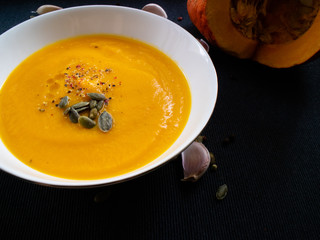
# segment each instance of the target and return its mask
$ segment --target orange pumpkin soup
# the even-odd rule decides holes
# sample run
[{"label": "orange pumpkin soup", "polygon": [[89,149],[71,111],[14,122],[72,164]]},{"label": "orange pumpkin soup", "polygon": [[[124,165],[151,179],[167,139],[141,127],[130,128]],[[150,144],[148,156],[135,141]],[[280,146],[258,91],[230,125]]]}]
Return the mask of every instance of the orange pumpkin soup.
[{"label": "orange pumpkin soup", "polygon": [[[44,173],[62,178],[87,180],[111,177],[130,172],[147,164],[162,154],[178,137],[185,126],[190,113],[191,103],[191,95],[187,80],[175,62],[157,49],[146,44],[135,40],[113,35],[90,35],[63,40],[47,46],[28,57],[12,72],[2,87],[0,93],[0,135],[3,142],[10,151],[20,160],[29,166]],[[67,107],[79,102],[87,102],[91,100],[87,93],[97,93],[105,95],[104,105],[100,112],[106,111],[111,114],[113,120],[112,127],[108,132],[101,131],[97,125],[90,129],[84,128],[78,123],[72,123],[69,119],[69,114],[64,114],[65,108],[60,108],[59,103],[63,97],[68,96],[69,102]],[[88,116],[88,109],[78,113],[83,116]]]}]

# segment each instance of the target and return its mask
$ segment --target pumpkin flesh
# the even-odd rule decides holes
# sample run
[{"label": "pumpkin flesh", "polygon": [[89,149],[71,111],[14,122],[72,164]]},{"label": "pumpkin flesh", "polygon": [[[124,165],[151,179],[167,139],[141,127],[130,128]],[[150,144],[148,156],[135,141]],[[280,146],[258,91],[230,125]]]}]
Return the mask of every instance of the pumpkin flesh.
[{"label": "pumpkin flesh", "polygon": [[320,5],[320,1],[312,0],[294,0],[290,1],[282,0],[232,0],[228,1],[222,0],[201,0],[201,5],[196,4],[197,0],[189,0],[193,4],[188,4],[188,10],[190,15],[191,21],[195,22],[197,18],[196,13],[204,12],[199,10],[195,12],[191,6],[203,7],[206,20],[206,24],[196,25],[201,33],[206,32],[210,29],[212,37],[208,39],[206,35],[204,35],[210,43],[215,44],[227,52],[239,58],[251,58],[263,64],[273,67],[289,67],[304,62],[314,55],[320,48],[320,34],[318,30],[320,26],[319,11]]}]

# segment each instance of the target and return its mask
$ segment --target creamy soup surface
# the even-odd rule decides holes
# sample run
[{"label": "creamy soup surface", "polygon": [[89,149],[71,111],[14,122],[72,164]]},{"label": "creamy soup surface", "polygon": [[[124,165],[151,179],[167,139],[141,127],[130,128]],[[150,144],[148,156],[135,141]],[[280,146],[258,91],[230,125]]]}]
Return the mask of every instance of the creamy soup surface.
[{"label": "creamy soup surface", "polygon": [[[6,146],[18,159],[32,168],[50,175],[70,179],[79,179],[86,180],[112,177],[132,171],[147,164],[167,150],[180,135],[189,117],[191,105],[191,96],[189,86],[185,76],[174,61],[157,49],[146,44],[132,39],[111,35],[90,35],[63,40],[47,46],[28,57],[12,72],[2,87],[0,93],[0,133],[1,139]],[[104,107],[99,112],[106,111],[111,114],[113,121],[112,128],[107,132],[102,132],[97,125],[90,129],[84,128],[78,123],[71,123],[68,114],[64,115],[65,108],[57,106],[63,97],[68,96],[70,100],[67,107],[79,102],[91,100],[86,93],[99,93],[104,94],[106,98]],[[79,114],[87,117],[89,111],[85,110]]]}]

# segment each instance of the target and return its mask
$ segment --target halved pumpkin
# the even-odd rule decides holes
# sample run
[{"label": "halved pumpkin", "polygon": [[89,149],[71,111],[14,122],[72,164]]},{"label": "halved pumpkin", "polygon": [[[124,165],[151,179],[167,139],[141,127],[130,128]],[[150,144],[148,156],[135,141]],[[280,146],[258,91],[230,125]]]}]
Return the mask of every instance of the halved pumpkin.
[{"label": "halved pumpkin", "polygon": [[320,50],[320,0],[188,0],[187,6],[190,19],[209,42],[216,45],[225,51],[239,58],[249,58],[271,67],[280,68],[290,67],[304,62],[309,59]]}]

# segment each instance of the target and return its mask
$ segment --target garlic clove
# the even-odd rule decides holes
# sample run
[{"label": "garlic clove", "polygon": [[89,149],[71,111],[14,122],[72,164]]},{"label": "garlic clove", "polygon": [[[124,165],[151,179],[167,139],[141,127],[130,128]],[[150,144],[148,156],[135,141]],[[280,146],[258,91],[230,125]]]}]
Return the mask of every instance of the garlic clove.
[{"label": "garlic clove", "polygon": [[201,39],[197,39],[207,52],[209,52],[210,48],[208,44],[205,40]]},{"label": "garlic clove", "polygon": [[53,5],[50,5],[46,4],[48,5],[43,5],[39,7],[36,11],[39,15],[40,15],[50,12],[62,9],[61,7]]},{"label": "garlic clove", "polygon": [[189,181],[194,182],[198,180],[207,170],[210,164],[210,160],[211,160],[209,151],[208,150],[202,143],[197,142],[193,142],[187,149],[182,152],[182,162],[184,173],[184,177],[181,181]]},{"label": "garlic clove", "polygon": [[146,5],[141,9],[148,12],[153,13],[162,17],[167,18],[168,18],[166,13],[162,7],[157,4],[153,3],[150,3]]}]

